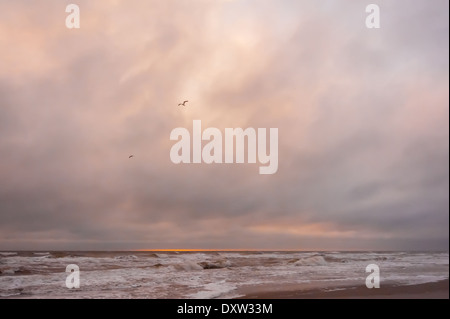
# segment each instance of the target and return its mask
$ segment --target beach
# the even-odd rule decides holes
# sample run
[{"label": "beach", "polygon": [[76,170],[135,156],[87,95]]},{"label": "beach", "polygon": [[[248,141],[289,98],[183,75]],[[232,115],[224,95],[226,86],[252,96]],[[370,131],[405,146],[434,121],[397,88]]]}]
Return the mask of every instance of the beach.
[{"label": "beach", "polygon": [[370,289],[364,286],[351,286],[330,288],[314,289],[296,289],[272,291],[267,291],[263,289],[259,292],[250,292],[244,296],[237,299],[449,299],[449,280],[442,280],[442,281],[413,285],[389,285],[383,286],[377,289],[374,288]]}]

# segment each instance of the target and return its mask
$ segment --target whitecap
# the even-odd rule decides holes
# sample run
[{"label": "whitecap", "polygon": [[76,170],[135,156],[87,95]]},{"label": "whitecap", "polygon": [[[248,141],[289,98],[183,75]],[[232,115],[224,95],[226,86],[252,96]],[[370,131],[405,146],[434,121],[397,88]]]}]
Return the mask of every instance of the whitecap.
[{"label": "whitecap", "polygon": [[0,256],[5,256],[3,257],[12,256],[16,256],[17,254],[17,252],[0,252]]},{"label": "whitecap", "polygon": [[299,266],[311,266],[326,265],[327,263],[325,259],[321,256],[312,256],[314,257],[309,257],[301,258],[297,261],[294,264],[294,265]]}]

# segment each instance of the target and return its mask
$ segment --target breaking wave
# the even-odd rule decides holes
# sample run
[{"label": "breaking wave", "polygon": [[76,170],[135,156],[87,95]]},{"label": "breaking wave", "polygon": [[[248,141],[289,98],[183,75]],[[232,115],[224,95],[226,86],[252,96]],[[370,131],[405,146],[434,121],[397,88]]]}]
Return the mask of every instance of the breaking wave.
[{"label": "breaking wave", "polygon": [[323,256],[314,256],[312,257],[304,257],[299,259],[293,263],[296,266],[317,266],[326,265],[327,263]]}]

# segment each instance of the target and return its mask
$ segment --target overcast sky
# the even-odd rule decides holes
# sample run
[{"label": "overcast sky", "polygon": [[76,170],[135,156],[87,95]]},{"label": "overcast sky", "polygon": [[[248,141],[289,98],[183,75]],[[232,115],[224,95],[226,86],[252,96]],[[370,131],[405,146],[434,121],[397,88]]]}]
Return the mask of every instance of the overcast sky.
[{"label": "overcast sky", "polygon": [[[67,29],[65,8],[69,1],[42,0],[36,1],[0,1],[0,250],[30,249],[105,250],[172,248],[232,249],[410,250],[449,249],[449,21],[447,0],[374,0],[381,8],[381,29],[367,29],[365,7],[370,1],[171,0],[167,1],[75,1],[81,8],[81,29]],[[279,128],[279,165],[276,175],[259,175],[258,164],[173,164],[170,159],[170,132],[178,126],[192,130],[192,120],[201,120],[203,128]],[[184,109],[176,106],[185,99],[190,101]]]}]

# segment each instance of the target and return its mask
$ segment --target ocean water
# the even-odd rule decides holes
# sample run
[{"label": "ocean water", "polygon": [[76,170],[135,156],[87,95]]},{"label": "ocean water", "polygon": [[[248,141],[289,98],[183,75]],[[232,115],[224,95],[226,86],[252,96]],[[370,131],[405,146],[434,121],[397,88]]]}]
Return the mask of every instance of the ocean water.
[{"label": "ocean water", "polygon": [[[0,298],[206,298],[232,298],[242,296],[245,289],[263,287],[283,287],[289,285],[308,288],[319,287],[330,289],[343,286],[365,286],[365,278],[369,275],[365,271],[367,265],[376,264],[380,267],[381,284],[408,285],[438,281],[449,278],[449,254],[441,252],[292,252],[221,252],[0,252]],[[80,289],[67,289],[65,282],[68,274],[65,270],[68,264],[77,264],[80,269]]]}]

